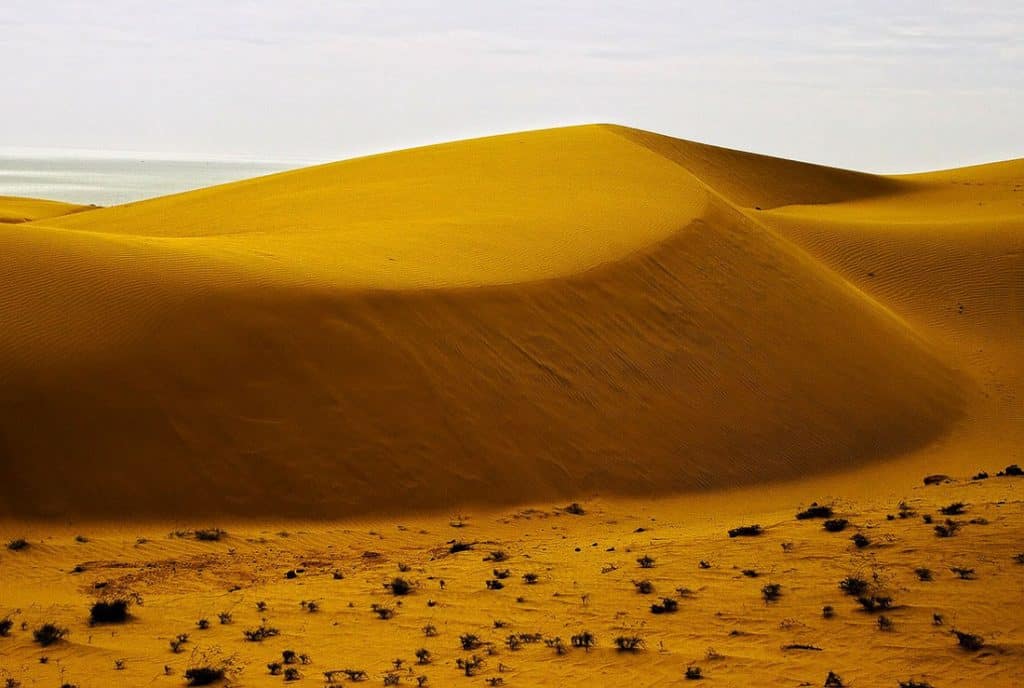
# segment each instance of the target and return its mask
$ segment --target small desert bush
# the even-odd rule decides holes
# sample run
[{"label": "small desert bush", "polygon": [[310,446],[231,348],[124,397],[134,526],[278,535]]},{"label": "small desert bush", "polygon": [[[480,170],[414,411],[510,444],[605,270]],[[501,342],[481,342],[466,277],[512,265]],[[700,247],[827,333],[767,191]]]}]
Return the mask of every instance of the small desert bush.
[{"label": "small desert bush", "polygon": [[474,655],[469,658],[457,658],[456,663],[457,667],[463,672],[465,676],[470,677],[474,676],[477,670],[482,667],[484,663],[484,659],[476,655]]},{"label": "small desert bush", "polygon": [[696,666],[688,666],[685,671],[684,676],[685,680],[699,680],[703,678],[702,670]]},{"label": "small desert bush", "polygon": [[277,628],[267,626],[261,623],[261,625],[255,628],[244,630],[243,634],[246,640],[250,642],[261,642],[268,638],[277,636],[280,632]]},{"label": "small desert bush", "polygon": [[857,598],[858,602],[865,611],[872,612],[891,609],[893,601],[891,597],[878,595],[862,595]]},{"label": "small desert bush", "polygon": [[183,633],[177,635],[175,638],[169,641],[170,648],[173,653],[177,654],[182,652],[185,644],[189,642],[189,635]]},{"label": "small desert bush", "polygon": [[574,515],[583,515],[586,513],[583,507],[579,503],[573,502],[564,508],[564,512]]},{"label": "small desert bush", "polygon": [[647,555],[644,555],[636,560],[639,566],[646,569],[653,568],[655,564],[655,560],[651,557]]},{"label": "small desert bush", "polygon": [[961,567],[950,567],[950,571],[955,574],[961,579],[966,580],[973,580],[975,577],[975,569],[971,568]]},{"label": "small desert bush", "polygon": [[556,654],[561,655],[566,655],[567,649],[560,637],[554,637],[552,638],[548,638],[544,640],[545,645],[550,648],[555,650]]},{"label": "small desert bush", "polygon": [[19,551],[27,549],[30,545],[29,545],[28,541],[23,538],[11,539],[7,544],[7,549],[11,551]]},{"label": "small desert bush", "polygon": [[421,648],[415,651],[415,655],[417,659],[417,663],[423,665],[430,664],[432,659],[431,652],[425,648]]},{"label": "small desert bush", "polygon": [[503,562],[507,560],[509,555],[505,551],[501,550],[493,550],[488,556],[484,558],[484,561],[489,561],[497,563]]},{"label": "small desert bush", "polygon": [[954,502],[945,506],[944,506],[939,509],[940,513],[947,516],[963,514],[965,512],[966,504],[962,502]]},{"label": "small desert bush", "polygon": [[629,636],[623,635],[615,638],[613,642],[617,650],[621,652],[636,652],[643,649],[645,646],[645,641],[638,636]]},{"label": "small desert bush", "polygon": [[804,520],[818,518],[831,518],[833,514],[832,508],[828,506],[813,503],[808,509],[801,511],[796,514],[796,518],[799,520]]},{"label": "small desert bush", "polygon": [[129,600],[120,598],[107,601],[98,601],[93,604],[90,609],[90,625],[120,623],[126,622],[129,617],[129,608],[130,604]]},{"label": "small desert bush", "polygon": [[884,615],[880,615],[877,619],[877,623],[879,630],[887,632],[893,630],[894,625],[891,619]]},{"label": "small desert bush", "polygon": [[997,475],[999,477],[1018,476],[1024,476],[1024,470],[1019,465],[1015,464],[1011,464],[1003,470],[998,472]]},{"label": "small desert bush", "polygon": [[484,644],[477,635],[470,633],[462,634],[459,638],[461,646],[463,650],[473,650],[478,649]]},{"label": "small desert bush", "polygon": [[830,605],[825,605],[822,609],[822,617],[826,619],[834,618],[835,614],[834,607]]},{"label": "small desert bush", "polygon": [[952,634],[956,636],[959,646],[969,651],[977,651],[981,649],[985,643],[984,638],[978,635],[959,631],[960,630],[952,629]]},{"label": "small desert bush", "polygon": [[664,598],[658,603],[652,604],[650,608],[652,613],[657,614],[673,613],[678,611],[678,602],[671,598]]},{"label": "small desert bush", "polygon": [[472,548],[472,544],[466,543],[459,541],[454,541],[450,544],[449,551],[450,554],[454,554],[471,550]]},{"label": "small desert bush", "polygon": [[233,617],[232,612],[228,611],[218,613],[219,623],[223,625],[227,625],[232,623]]},{"label": "small desert bush", "polygon": [[409,581],[401,577],[396,577],[384,585],[394,596],[405,596],[412,592],[413,586]]},{"label": "small desert bush", "polygon": [[935,525],[934,529],[936,536],[946,538],[951,537],[960,529],[960,523],[951,519],[946,519],[945,523]]},{"label": "small desert bush", "polygon": [[833,671],[829,671],[823,686],[826,688],[845,688],[845,684],[840,676]]},{"label": "small desert bush", "polygon": [[762,596],[765,602],[772,602],[778,600],[781,595],[781,585],[777,583],[769,583],[762,587]]},{"label": "small desert bush", "polygon": [[535,573],[529,572],[522,575],[522,577],[524,582],[529,585],[532,585],[537,583],[539,579],[539,575]]},{"label": "small desert bush", "polygon": [[931,582],[933,579],[933,574],[931,570],[925,567],[919,567],[915,569],[915,573],[919,581],[926,582]]},{"label": "small desert bush", "polygon": [[758,536],[763,533],[763,528],[757,524],[747,525],[737,527],[729,530],[727,535],[731,538],[742,537]]},{"label": "small desert bush", "polygon": [[866,547],[871,544],[870,538],[861,533],[855,533],[850,539],[858,549],[862,549]]},{"label": "small desert bush", "polygon": [[510,569],[493,569],[492,572],[494,578],[503,580],[509,578],[511,574]]},{"label": "small desert bush", "polygon": [[646,579],[638,581],[634,580],[632,582],[636,589],[638,593],[643,594],[648,594],[653,593],[654,587],[651,581]]},{"label": "small desert bush", "polygon": [[189,686],[207,686],[222,681],[226,678],[226,669],[222,667],[202,666],[187,669],[184,674]]},{"label": "small desert bush", "polygon": [[52,623],[46,623],[33,631],[33,638],[35,642],[43,647],[47,647],[65,638],[69,633],[68,629],[56,625]]},{"label": "small desert bush", "polygon": [[856,576],[849,576],[840,581],[838,586],[845,594],[856,597],[865,594],[869,587],[869,583],[865,580]]},{"label": "small desert bush", "polygon": [[371,610],[382,620],[386,620],[391,619],[394,615],[394,609],[385,605],[375,603],[371,605]]},{"label": "small desert bush", "polygon": [[932,684],[924,681],[920,681],[911,679],[904,681],[898,681],[899,688],[933,688]]},{"label": "small desert bush", "polygon": [[301,679],[301,674],[298,668],[293,667],[285,668],[284,675],[284,681],[295,681]]},{"label": "small desert bush", "polygon": [[571,645],[576,648],[581,648],[587,651],[591,648],[596,645],[596,638],[590,631],[584,631],[571,637]]},{"label": "small desert bush", "polygon": [[823,524],[824,529],[829,532],[840,532],[846,529],[850,522],[847,519],[840,518],[836,519],[832,519],[826,520]]},{"label": "small desert bush", "polygon": [[196,530],[194,534],[196,539],[200,541],[218,541],[227,536],[227,532],[225,530],[218,528],[208,528]]},{"label": "small desert bush", "polygon": [[13,620],[8,617],[0,619],[0,637],[8,637],[13,626]]}]

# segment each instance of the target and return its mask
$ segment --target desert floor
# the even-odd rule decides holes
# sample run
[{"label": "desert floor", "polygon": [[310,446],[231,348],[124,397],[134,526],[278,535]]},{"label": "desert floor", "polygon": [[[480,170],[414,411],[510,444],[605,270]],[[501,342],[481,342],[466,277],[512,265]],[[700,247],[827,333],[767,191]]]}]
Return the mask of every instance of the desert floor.
[{"label": "desert floor", "polygon": [[[611,125],[591,125],[478,139],[355,159],[104,209],[0,196],[0,540],[0,670],[11,686],[185,685],[185,671],[207,666],[237,685],[347,682],[346,669],[372,683],[447,685],[678,685],[692,679],[721,686],[821,686],[907,686],[1019,685],[1024,674],[1024,479],[1006,468],[1024,459],[1024,160],[913,175],[871,175],[739,152]],[[92,604],[126,602],[127,619],[89,624]],[[831,533],[820,518],[795,518],[815,502],[846,522]],[[729,537],[729,529],[758,524],[759,535]],[[45,623],[61,636],[45,646]]]}]

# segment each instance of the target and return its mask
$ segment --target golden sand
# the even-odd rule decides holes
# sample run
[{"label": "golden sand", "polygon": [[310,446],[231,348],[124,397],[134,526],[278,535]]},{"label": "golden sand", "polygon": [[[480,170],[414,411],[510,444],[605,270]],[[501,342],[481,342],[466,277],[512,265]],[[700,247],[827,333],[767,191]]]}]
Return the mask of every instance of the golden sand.
[{"label": "golden sand", "polygon": [[[821,685],[831,669],[853,686],[892,686],[911,677],[942,685],[1012,685],[1024,669],[1024,618],[1017,612],[1024,571],[1013,559],[1024,547],[1019,477],[995,477],[995,470],[1024,459],[1024,160],[917,175],[882,177],[753,155],[606,124],[471,140],[362,158],[89,212],[18,199],[0,199],[0,249],[4,258],[0,302],[0,533],[30,546],[0,553],[0,597],[13,622],[10,638],[0,638],[0,668],[27,685],[182,685],[186,666],[234,657],[237,685],[277,685],[265,666],[287,648],[311,656],[311,664],[286,665],[317,684],[330,669],[362,669],[378,684],[399,657],[401,685],[487,685],[675,685],[688,665],[700,666],[708,685]],[[91,599],[136,594],[145,600],[126,625],[88,626]],[[896,608],[867,614],[836,586],[847,575],[863,576]],[[793,515],[815,499],[852,523],[842,534]],[[936,537],[940,505],[970,503],[953,538]],[[41,649],[30,632],[48,620],[71,630],[66,640]],[[260,643],[242,638],[263,617],[282,633]],[[382,586],[396,575],[414,582],[413,594],[396,599]],[[598,637],[595,649],[556,649],[586,629]],[[612,644],[617,635],[642,637],[646,650],[622,654]],[[982,651],[963,650],[952,628],[985,636]],[[726,530],[748,522],[767,527],[760,537],[728,538]],[[228,529],[218,542],[197,542],[189,532],[210,525]],[[455,662],[475,654],[485,661],[474,677],[463,676]],[[520,633],[551,640],[511,650],[505,638]],[[468,632],[491,644],[463,652],[458,637]],[[945,472],[958,482],[924,488],[921,478]],[[678,601],[676,613],[651,614],[663,596]],[[484,584],[503,568],[511,570],[500,591]],[[475,543],[469,552],[448,554],[451,539]],[[373,603],[393,606],[394,619],[378,620]],[[767,603],[761,588],[779,583],[782,597]],[[584,505],[581,517],[557,510],[573,499]],[[430,648],[434,662],[416,666],[419,647]],[[179,654],[168,645],[180,632],[190,635]],[[976,580],[961,580],[950,568],[974,568]],[[508,553],[508,562],[481,561],[495,549]],[[639,595],[632,583],[645,578],[655,592]],[[858,531],[871,541],[861,550],[848,537]],[[934,581],[917,580],[919,567],[933,569]],[[901,498],[916,515],[896,518]],[[993,478],[969,481],[982,468]]]}]

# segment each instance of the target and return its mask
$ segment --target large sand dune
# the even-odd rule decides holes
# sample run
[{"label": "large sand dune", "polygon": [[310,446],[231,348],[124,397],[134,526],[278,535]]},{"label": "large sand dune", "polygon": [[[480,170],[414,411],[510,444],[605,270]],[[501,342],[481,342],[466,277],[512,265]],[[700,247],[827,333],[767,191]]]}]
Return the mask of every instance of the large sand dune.
[{"label": "large sand dune", "polygon": [[0,511],[9,516],[287,515],[321,517],[607,494],[643,495],[749,484],[844,470],[973,437],[992,454],[1020,439],[1023,163],[1012,162],[929,175],[880,177],[726,150],[618,127],[586,126],[465,141],[336,163],[142,202],[1,228],[0,358]]}]

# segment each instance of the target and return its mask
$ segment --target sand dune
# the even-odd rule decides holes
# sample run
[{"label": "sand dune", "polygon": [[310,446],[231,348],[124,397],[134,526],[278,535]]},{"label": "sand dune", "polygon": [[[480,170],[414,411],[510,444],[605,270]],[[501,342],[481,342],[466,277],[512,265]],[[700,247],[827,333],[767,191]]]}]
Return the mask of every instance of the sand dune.
[{"label": "sand dune", "polygon": [[56,217],[91,209],[93,206],[85,206],[55,201],[5,196],[0,196],[0,223],[12,224]]},{"label": "sand dune", "polygon": [[[8,283],[0,295],[0,373],[1,507],[8,516],[201,514],[329,516],[516,503],[593,494],[665,494],[700,488],[737,486],[849,469],[934,446],[981,412],[990,381],[935,323],[954,320],[934,298],[960,277],[1002,259],[994,279],[976,293],[985,328],[1002,328],[1009,358],[1021,328],[1005,301],[1020,298],[1017,162],[922,176],[885,178],[726,150],[624,128],[598,125],[478,139],[352,160],[0,230]],[[852,272],[862,254],[897,263],[915,229],[887,232],[884,245],[869,243],[875,217],[913,217],[921,206],[920,224],[940,216],[950,231],[937,243],[917,224],[923,268],[948,271],[933,293],[914,288],[915,268],[903,266],[868,286]],[[858,224],[855,237],[814,238],[837,217]],[[985,179],[988,207],[967,203]]]}]

